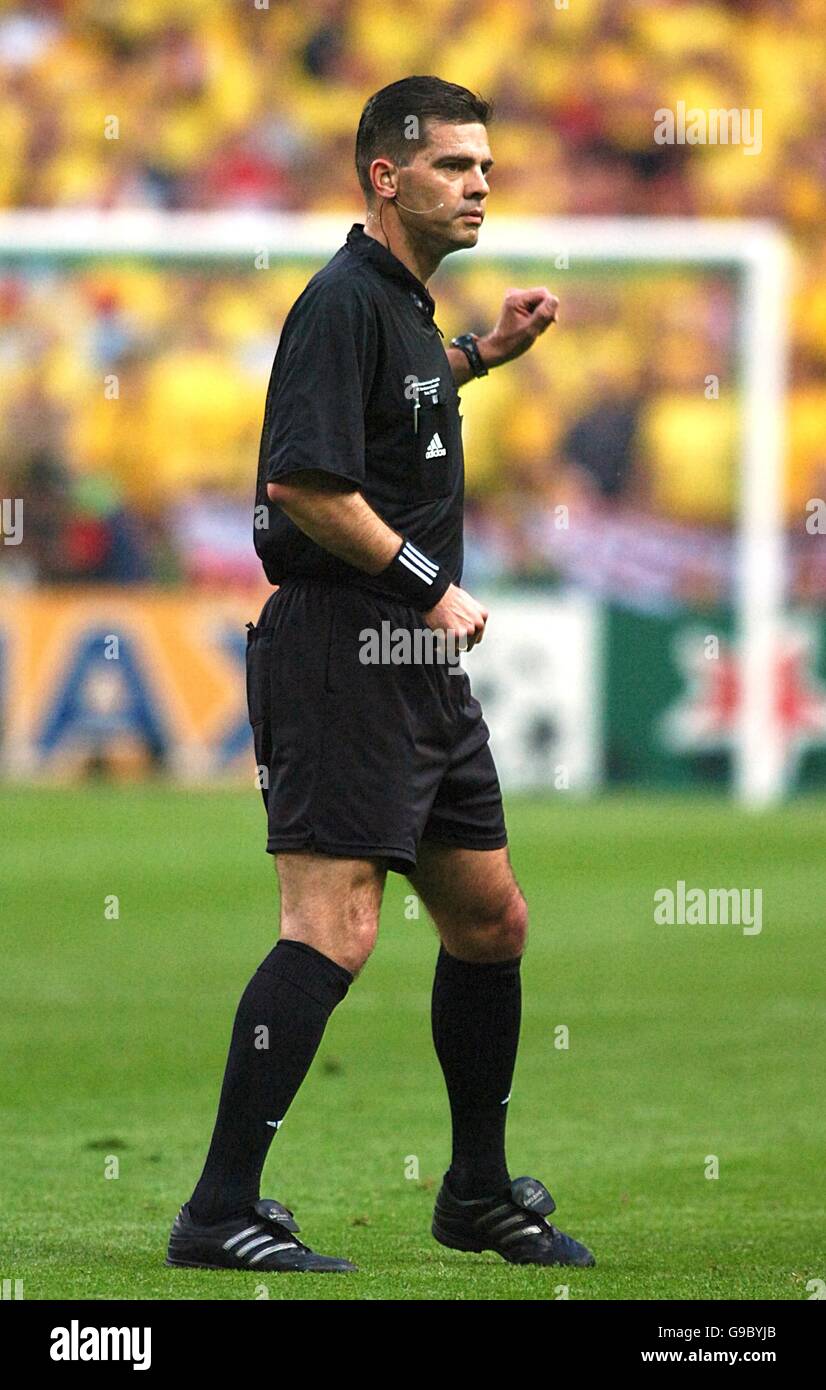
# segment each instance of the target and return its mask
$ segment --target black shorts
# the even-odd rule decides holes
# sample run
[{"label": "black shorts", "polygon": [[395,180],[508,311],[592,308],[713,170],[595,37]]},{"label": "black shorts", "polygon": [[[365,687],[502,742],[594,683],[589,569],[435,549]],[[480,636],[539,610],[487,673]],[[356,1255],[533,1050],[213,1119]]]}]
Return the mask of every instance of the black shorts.
[{"label": "black shorts", "polygon": [[365,629],[381,634],[385,622],[388,642],[401,629],[425,628],[420,615],[409,606],[359,588],[313,578],[291,578],[266,601],[257,626],[247,625],[247,696],[259,779],[268,817],[267,852],[304,850],[345,857],[387,858],[390,870],[405,874],[415,867],[421,838],[459,847],[484,850],[504,847],[507,841],[499,781],[488,742],[489,732],[465,672],[453,674],[446,663],[366,664],[362,661]]}]

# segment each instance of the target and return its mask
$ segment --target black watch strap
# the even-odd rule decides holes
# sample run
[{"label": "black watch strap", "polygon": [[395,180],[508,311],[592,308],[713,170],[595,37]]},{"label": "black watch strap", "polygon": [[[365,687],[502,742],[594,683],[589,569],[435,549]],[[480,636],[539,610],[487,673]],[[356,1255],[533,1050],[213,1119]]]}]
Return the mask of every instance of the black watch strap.
[{"label": "black watch strap", "polygon": [[463,351],[467,357],[474,376],[482,377],[488,374],[488,369],[483,362],[477,344],[478,340],[477,336],[469,332],[453,337],[449,346],[457,347]]}]

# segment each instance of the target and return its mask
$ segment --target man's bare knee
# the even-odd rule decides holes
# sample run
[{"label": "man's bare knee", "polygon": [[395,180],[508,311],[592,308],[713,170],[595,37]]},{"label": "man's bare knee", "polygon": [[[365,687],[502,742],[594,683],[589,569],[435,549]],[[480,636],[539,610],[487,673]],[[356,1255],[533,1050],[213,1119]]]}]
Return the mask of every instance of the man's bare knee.
[{"label": "man's bare knee", "polygon": [[340,905],[340,917],[338,929],[341,934],[341,962],[355,977],[360,972],[372,952],[377,940],[380,904],[374,903],[372,891],[356,889],[352,891]]},{"label": "man's bare knee", "polygon": [[527,945],[528,923],[528,910],[527,903],[519,888],[515,886],[514,890],[502,915],[500,926],[500,939],[503,950],[508,952],[507,959],[523,955]]},{"label": "man's bare knee", "polygon": [[487,921],[483,922],[480,937],[480,944],[487,959],[496,960],[511,960],[522,955],[526,947],[528,918],[527,902],[515,883],[504,901]]},{"label": "man's bare knee", "polygon": [[526,900],[515,882],[507,896],[484,913],[479,913],[473,917],[454,919],[439,928],[446,950],[463,959],[484,962],[512,960],[523,955],[527,945],[528,911]]},{"label": "man's bare knee", "polygon": [[277,855],[276,862],[281,889],[281,938],[305,942],[330,958],[355,975],[359,973],[375,946],[386,868],[380,860],[350,860],[309,853],[285,853]]}]

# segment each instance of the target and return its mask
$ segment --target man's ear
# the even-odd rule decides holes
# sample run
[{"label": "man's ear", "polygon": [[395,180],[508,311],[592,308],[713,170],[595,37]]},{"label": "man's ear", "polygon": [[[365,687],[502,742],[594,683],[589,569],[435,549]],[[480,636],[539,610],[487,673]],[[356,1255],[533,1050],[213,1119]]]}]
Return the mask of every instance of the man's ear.
[{"label": "man's ear", "polygon": [[375,196],[378,201],[390,201],[397,196],[396,182],[398,175],[397,168],[389,161],[382,161],[386,167],[382,167],[378,175],[378,182],[381,189],[374,189]]}]

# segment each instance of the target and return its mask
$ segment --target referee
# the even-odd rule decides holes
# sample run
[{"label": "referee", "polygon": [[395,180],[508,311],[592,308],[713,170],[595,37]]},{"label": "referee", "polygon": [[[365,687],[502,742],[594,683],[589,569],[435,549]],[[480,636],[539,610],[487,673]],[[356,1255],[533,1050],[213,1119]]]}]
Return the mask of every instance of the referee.
[{"label": "referee", "polygon": [[[510,866],[500,791],[481,708],[462,669],[416,639],[440,631],[445,648],[481,642],[489,612],[462,588],[463,457],[458,387],[525,352],[555,319],[558,300],[544,288],[508,292],[496,326],[482,339],[466,333],[444,348],[427,283],[446,254],[476,246],[489,188],[488,103],[462,87],[428,76],[397,81],[372,96],[362,112],[356,140],[356,168],[366,201],[366,222],[353,224],[342,247],[310,281],[287,315],[268,387],[257,480],[254,541],[269,581],[278,586],[247,635],[248,710],[282,899],[279,940],[247,985],[236,1014],[215,1127],[201,1178],[172,1225],[167,1264],[262,1271],[352,1271],[349,1260],[316,1253],[300,1240],[292,1211],[258,1192],[268,1148],[314,1059],[327,1022],[373,949],[387,871],[405,874],[428,909],[441,939],[432,994],[432,1037],[446,1083],[452,1120],[452,1159],[436,1202],[431,1233],[444,1246],[467,1251],[492,1250],[514,1264],[593,1265],[591,1252],[549,1222],[555,1201],[539,1179],[509,1176],[504,1138],[521,1015],[520,963],[526,940],[526,905]],[[420,659],[366,659],[366,644],[388,632],[407,636]]]}]

